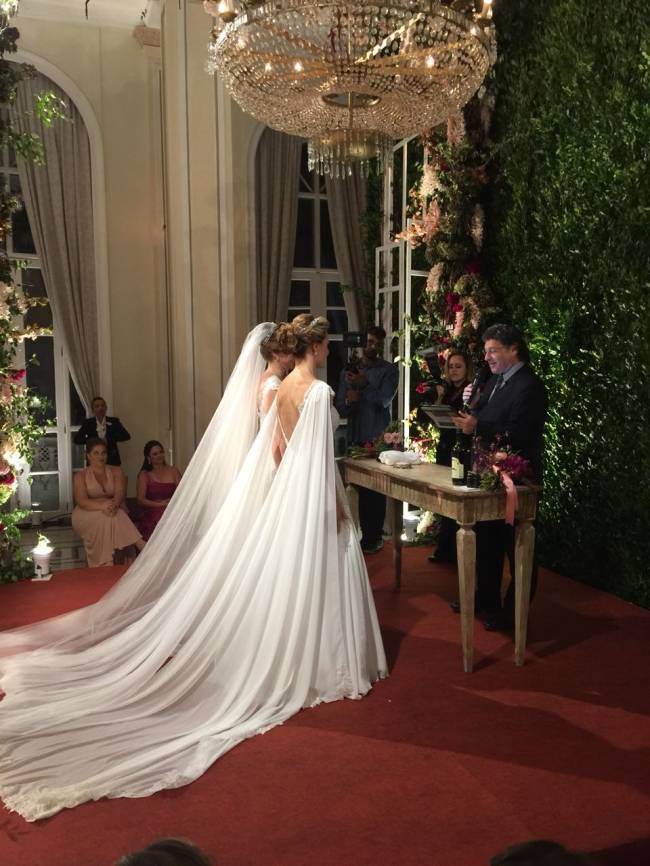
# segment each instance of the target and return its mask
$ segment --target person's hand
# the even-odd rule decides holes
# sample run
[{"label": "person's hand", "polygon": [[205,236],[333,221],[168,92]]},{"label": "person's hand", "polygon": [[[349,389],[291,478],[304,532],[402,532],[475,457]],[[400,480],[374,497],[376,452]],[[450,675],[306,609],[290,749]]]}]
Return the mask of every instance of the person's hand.
[{"label": "person's hand", "polygon": [[110,517],[114,516],[117,510],[112,501],[106,503],[102,509],[103,513]]},{"label": "person's hand", "polygon": [[358,402],[360,396],[358,390],[348,390],[346,394],[346,404],[350,404]]},{"label": "person's hand", "polygon": [[477,424],[477,420],[475,416],[461,412],[453,418],[454,423],[456,427],[466,434],[472,434],[476,428]]},{"label": "person's hand", "polygon": [[348,383],[353,385],[358,388],[364,388],[367,384],[367,380],[364,374],[360,372],[356,373],[349,371],[346,375],[346,379]]}]

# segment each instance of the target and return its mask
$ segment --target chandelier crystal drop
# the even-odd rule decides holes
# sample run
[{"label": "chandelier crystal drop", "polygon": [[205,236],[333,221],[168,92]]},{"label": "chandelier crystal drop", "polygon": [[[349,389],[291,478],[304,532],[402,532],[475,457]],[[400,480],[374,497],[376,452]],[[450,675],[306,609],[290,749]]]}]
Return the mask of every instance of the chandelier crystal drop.
[{"label": "chandelier crystal drop", "polygon": [[216,20],[208,52],[207,71],[221,75],[229,91],[242,109],[267,126],[309,140],[310,167],[339,178],[350,174],[355,163],[367,174],[370,159],[378,158],[380,171],[394,140],[405,138],[437,125],[462,108],[479,87],[495,58],[495,40],[489,14],[472,15],[444,3],[430,0],[399,0],[383,7],[363,0],[345,3],[334,0],[279,0],[235,6],[235,0],[205,0],[204,7]]}]

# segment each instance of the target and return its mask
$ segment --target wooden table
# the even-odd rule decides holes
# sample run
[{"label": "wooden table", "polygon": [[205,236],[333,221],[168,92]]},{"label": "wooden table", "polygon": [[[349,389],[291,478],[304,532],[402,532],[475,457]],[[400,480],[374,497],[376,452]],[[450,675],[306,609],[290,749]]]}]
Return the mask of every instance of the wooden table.
[{"label": "wooden table", "polygon": [[[461,631],[464,671],[471,672],[473,668],[474,603],[476,580],[476,539],[474,526],[477,522],[504,518],[506,498],[503,491],[487,492],[452,485],[450,468],[429,464],[421,464],[408,469],[400,469],[382,464],[373,458],[345,458],[340,463],[346,482],[378,492],[396,500],[393,510],[393,530],[395,585],[399,590],[401,583],[401,561],[402,509],[398,503],[405,502],[456,520],[459,525],[456,538],[457,544]],[[515,535],[515,664],[523,665],[525,652],[535,531],[533,524],[536,512],[539,488],[535,486],[517,487],[518,505]]]}]

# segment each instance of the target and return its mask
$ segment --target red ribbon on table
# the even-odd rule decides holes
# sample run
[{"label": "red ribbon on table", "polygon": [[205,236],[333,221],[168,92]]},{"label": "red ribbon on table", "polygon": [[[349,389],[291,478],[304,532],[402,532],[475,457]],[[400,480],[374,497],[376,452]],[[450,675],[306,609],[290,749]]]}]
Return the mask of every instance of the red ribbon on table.
[{"label": "red ribbon on table", "polygon": [[514,526],[515,516],[518,505],[518,500],[516,487],[510,475],[502,470],[498,470],[501,479],[506,492],[506,501],[505,522],[510,525]]}]

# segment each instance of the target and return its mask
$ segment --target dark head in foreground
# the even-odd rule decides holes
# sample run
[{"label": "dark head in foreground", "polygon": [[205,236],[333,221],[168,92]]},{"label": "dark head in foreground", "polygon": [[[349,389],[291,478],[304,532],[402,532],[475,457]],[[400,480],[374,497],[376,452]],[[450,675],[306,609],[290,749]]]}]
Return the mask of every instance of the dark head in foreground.
[{"label": "dark head in foreground", "polygon": [[148,846],[140,851],[127,854],[118,861],[114,866],[214,866],[211,860],[198,848],[186,840],[174,838],[165,838],[153,842]]},{"label": "dark head in foreground", "polygon": [[583,854],[569,851],[562,845],[556,842],[545,840],[533,840],[512,846],[490,859],[490,866],[593,866],[592,861]]}]

